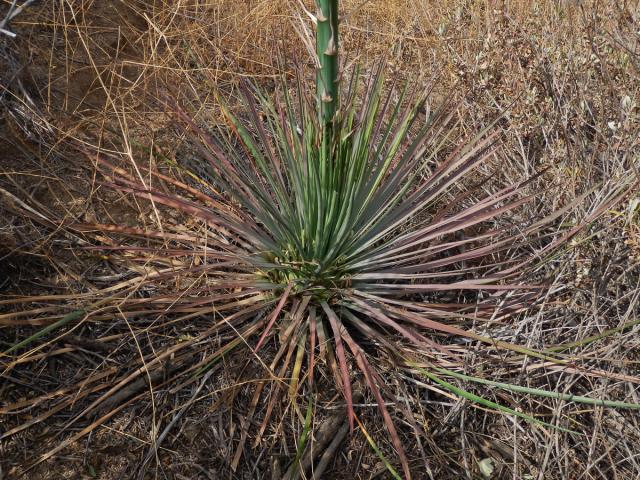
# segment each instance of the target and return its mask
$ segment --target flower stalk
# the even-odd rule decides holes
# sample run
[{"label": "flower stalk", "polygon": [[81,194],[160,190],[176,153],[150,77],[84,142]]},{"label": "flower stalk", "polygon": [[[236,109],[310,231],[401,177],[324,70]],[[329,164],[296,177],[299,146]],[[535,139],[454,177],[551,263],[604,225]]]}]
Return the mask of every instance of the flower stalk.
[{"label": "flower stalk", "polygon": [[325,126],[330,126],[338,106],[339,84],[338,39],[338,0],[317,0],[317,20],[316,51],[319,62],[319,67],[317,73],[317,97],[319,114]]}]

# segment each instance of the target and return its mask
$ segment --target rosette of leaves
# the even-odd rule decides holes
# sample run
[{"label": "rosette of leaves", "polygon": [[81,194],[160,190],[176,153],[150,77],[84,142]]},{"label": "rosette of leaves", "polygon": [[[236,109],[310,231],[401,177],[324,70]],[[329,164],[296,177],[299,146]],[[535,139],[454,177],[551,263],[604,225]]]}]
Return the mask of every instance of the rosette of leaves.
[{"label": "rosette of leaves", "polygon": [[[390,363],[408,374],[421,374],[462,397],[468,393],[441,379],[442,375],[454,375],[470,342],[484,344],[488,351],[503,350],[563,363],[559,358],[478,334],[473,327],[504,320],[535,305],[544,290],[543,283],[533,281],[535,271],[584,226],[623,195],[617,189],[582,223],[560,232],[553,226],[570,212],[576,202],[543,218],[530,220],[521,208],[535,206],[536,194],[524,194],[533,179],[490,189],[480,169],[499,149],[498,137],[490,129],[469,140],[456,137],[451,104],[431,113],[428,95],[393,84],[385,94],[385,81],[379,67],[365,85],[356,71],[328,128],[300,79],[293,93],[283,83],[272,98],[246,84],[241,87],[247,118],[241,119],[220,99],[226,121],[212,130],[201,127],[187,111],[174,103],[172,109],[197,148],[199,159],[207,164],[209,174],[190,186],[152,169],[146,175],[173,186],[171,194],[135,180],[102,154],[97,157],[110,187],[179,211],[201,222],[201,230],[187,234],[172,231],[168,223],[161,232],[103,225],[98,228],[157,242],[157,249],[117,246],[138,254],[141,265],[156,265],[156,276],[146,281],[150,284],[197,277],[198,288],[143,299],[145,305],[161,304],[145,312],[181,314],[180,321],[213,314],[216,322],[193,339],[170,345],[148,357],[151,364],[213,338],[225,338],[227,342],[198,362],[178,369],[181,378],[201,375],[225,353],[244,346],[253,354],[249,362],[267,369],[271,379],[258,382],[232,466],[236,467],[260,398],[268,399],[260,436],[278,401],[305,402],[314,396],[314,379],[332,377],[345,399],[350,427],[354,428],[353,388],[358,381],[373,393],[406,477],[410,476],[409,464],[386,402],[395,398],[384,381],[378,366]],[[139,299],[121,303],[119,309],[131,315],[145,313]],[[134,377],[127,376],[88,407],[93,409]],[[470,395],[473,401],[536,421],[531,417]],[[183,259],[177,263],[167,262],[168,257]]]}]

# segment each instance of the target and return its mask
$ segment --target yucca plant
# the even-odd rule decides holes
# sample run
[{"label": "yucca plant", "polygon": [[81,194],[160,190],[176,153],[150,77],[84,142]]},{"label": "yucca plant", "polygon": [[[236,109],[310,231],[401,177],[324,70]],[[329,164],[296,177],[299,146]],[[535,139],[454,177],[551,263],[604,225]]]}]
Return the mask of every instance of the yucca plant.
[{"label": "yucca plant", "polygon": [[[551,227],[571,212],[572,204],[544,218],[530,219],[521,212],[524,205],[535,204],[536,195],[526,193],[532,179],[489,190],[479,169],[499,152],[499,136],[489,127],[472,139],[456,136],[453,104],[432,112],[429,91],[385,84],[382,65],[365,77],[357,68],[342,88],[339,84],[337,0],[318,0],[317,89],[311,96],[300,74],[292,92],[284,81],[271,98],[250,84],[241,85],[248,121],[239,116],[219,97],[226,122],[211,129],[200,126],[187,109],[169,101],[172,112],[191,136],[211,176],[191,185],[150,168],[133,177],[105,154],[87,153],[98,161],[107,186],[161,206],[175,209],[202,223],[188,229],[167,219],[159,231],[115,225],[71,225],[75,231],[99,231],[101,244],[91,247],[135,266],[136,275],[85,297],[85,307],[61,318],[53,314],[39,321],[48,327],[5,351],[5,357],[30,345],[56,328],[82,320],[98,322],[108,318],[155,319],[143,328],[152,330],[164,325],[200,326],[198,331],[143,351],[136,364],[96,374],[111,379],[107,387],[93,384],[94,373],[72,399],[64,398],[37,419],[6,431],[3,439],[85,398],[92,401],[73,416],[67,427],[99,410],[103,415],[39,460],[46,459],[141,395],[130,386],[147,381],[164,385],[170,380],[175,390],[214,370],[221,357],[242,346],[252,353],[249,361],[266,369],[267,376],[253,387],[249,412],[244,418],[232,467],[236,469],[260,398],[268,398],[257,435],[262,435],[278,401],[289,401],[309,421],[297,404],[311,405],[318,377],[332,377],[345,399],[351,430],[356,419],[353,403],[354,384],[361,383],[373,394],[407,479],[412,475],[410,465],[385,400],[395,397],[382,380],[382,363],[414,375],[421,375],[456,394],[492,408],[536,420],[462,390],[441,377],[485,381],[459,372],[466,339],[483,344],[488,356],[497,350],[527,355],[562,364],[565,360],[551,351],[536,351],[480,335],[478,326],[508,318],[535,305],[544,289],[538,270],[557,250],[626,192],[622,187],[613,191],[588,218],[559,233]],[[105,231],[146,241],[146,245],[105,245]],[[10,315],[14,321],[34,313],[52,312],[55,306]],[[18,367],[16,359],[4,371]],[[151,187],[156,182],[172,188]]]}]

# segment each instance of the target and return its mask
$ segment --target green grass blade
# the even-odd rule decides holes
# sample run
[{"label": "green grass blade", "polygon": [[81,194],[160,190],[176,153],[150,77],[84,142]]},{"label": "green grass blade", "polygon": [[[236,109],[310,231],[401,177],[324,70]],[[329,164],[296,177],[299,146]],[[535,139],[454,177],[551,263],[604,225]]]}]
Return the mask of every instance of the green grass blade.
[{"label": "green grass blade", "polygon": [[25,339],[15,344],[3,353],[3,356],[11,353],[35,341],[53,331],[61,327],[82,317],[88,313],[84,310],[76,310],[64,316],[64,317],[50,325],[42,329]]},{"label": "green grass blade", "polygon": [[544,397],[590,405],[594,405],[613,408],[640,409],[640,404],[598,399],[582,396],[567,394],[540,389],[493,381],[467,375],[441,368],[434,367],[439,372],[452,377],[481,384],[495,387],[514,392]]},{"label": "green grass blade", "polygon": [[569,429],[551,424],[540,420],[530,415],[525,414],[504,406],[462,389],[442,379],[438,376],[421,368],[415,368],[420,373],[456,395],[472,402],[489,408],[493,410],[517,416],[529,422],[561,431],[580,435],[580,433]]},{"label": "green grass blade", "polygon": [[300,466],[300,460],[305,449],[309,434],[311,430],[312,417],[313,411],[313,398],[310,394],[308,401],[303,430],[298,441],[298,446],[294,460],[292,464],[292,472],[289,478],[296,478],[297,471]]},{"label": "green grass blade", "polygon": [[398,480],[402,480],[402,478],[386,458],[376,443],[373,439],[369,434],[357,416],[355,418],[367,441],[378,457],[383,463],[385,467],[393,477]]}]

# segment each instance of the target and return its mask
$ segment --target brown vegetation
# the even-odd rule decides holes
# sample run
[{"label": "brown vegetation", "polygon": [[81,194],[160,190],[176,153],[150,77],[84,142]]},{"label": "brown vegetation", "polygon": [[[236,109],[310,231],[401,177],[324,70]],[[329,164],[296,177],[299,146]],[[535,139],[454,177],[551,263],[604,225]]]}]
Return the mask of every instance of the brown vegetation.
[{"label": "brown vegetation", "polygon": [[[95,164],[71,145],[85,144],[117,155],[124,169],[160,165],[164,174],[190,183],[199,161],[192,146],[175,128],[159,100],[167,87],[184,102],[198,106],[201,121],[222,121],[214,91],[235,104],[239,79],[246,78],[270,90],[285,58],[309,66],[310,57],[299,34],[308,21],[299,1],[142,1],[110,2],[65,0],[33,4],[10,23],[17,38],[0,37],[0,346],[2,352],[74,308],[88,308],[82,298],[90,298],[95,320],[53,336],[32,356],[18,352],[0,358],[0,434],[44,414],[41,422],[0,442],[0,478],[237,478],[276,478],[294,457],[304,419],[293,409],[258,439],[262,418],[257,416],[237,470],[230,469],[253,395],[235,384],[245,360],[241,354],[224,356],[224,368],[183,390],[169,382],[183,358],[178,357],[110,397],[110,406],[123,405],[102,422],[109,405],[65,431],[71,405],[89,405],[83,394],[110,388],[119,366],[139,361],[154,325],[100,314],[103,303],[120,298],[92,297],[90,292],[149,273],[130,269],[136,260],[116,251],[107,256],[85,248],[95,239],[117,246],[120,239],[107,232],[68,227],[72,224],[114,224],[157,229],[165,221],[187,233],[199,228],[196,221],[102,187]],[[640,164],[640,8],[637,1],[344,0],[343,63],[370,68],[382,57],[390,74],[415,83],[435,80],[435,98],[457,98],[460,133],[475,134],[506,110],[498,125],[504,136],[500,154],[480,173],[513,182],[548,168],[530,188],[541,199],[526,213],[532,217],[550,212],[592,190],[568,222],[586,217],[621,181],[638,175]],[[529,358],[491,372],[496,380],[598,398],[639,402],[640,220],[638,192],[634,190],[549,263],[544,273],[555,278],[544,303],[515,322],[490,324],[479,333],[535,348],[573,343],[565,358],[593,374]],[[630,478],[640,477],[640,418],[637,413],[501,391],[461,382],[468,389],[557,425],[569,417],[583,436],[541,427],[482,409],[437,388],[408,387],[389,376],[399,400],[410,402],[422,436],[397,415],[416,478],[482,478],[482,467],[493,466],[493,478]],[[388,472],[359,429],[332,453],[324,478],[387,478]],[[395,466],[396,455],[369,393],[363,391],[359,410],[364,427]],[[316,425],[342,414],[342,397],[330,389],[314,411]],[[160,335],[189,340],[208,327],[208,319],[195,319],[192,328],[177,331],[168,321]],[[481,347],[469,349],[464,362],[481,366],[487,357]],[[106,376],[79,383],[99,366]],[[88,436],[78,434],[93,422],[101,423]],[[328,444],[319,431],[317,444]],[[149,295],[131,288],[130,295]]]}]

